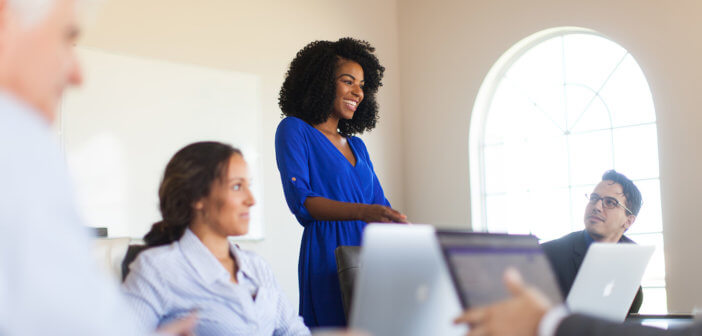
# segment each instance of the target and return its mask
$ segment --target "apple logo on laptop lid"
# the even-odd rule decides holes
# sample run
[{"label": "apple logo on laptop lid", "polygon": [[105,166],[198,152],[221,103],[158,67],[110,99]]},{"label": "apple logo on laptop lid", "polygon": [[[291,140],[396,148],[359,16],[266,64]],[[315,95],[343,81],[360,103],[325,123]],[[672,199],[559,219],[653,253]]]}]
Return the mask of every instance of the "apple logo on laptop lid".
[{"label": "apple logo on laptop lid", "polygon": [[611,280],[604,288],[603,293],[603,297],[608,297],[612,294],[614,286],[615,286],[615,280]]}]

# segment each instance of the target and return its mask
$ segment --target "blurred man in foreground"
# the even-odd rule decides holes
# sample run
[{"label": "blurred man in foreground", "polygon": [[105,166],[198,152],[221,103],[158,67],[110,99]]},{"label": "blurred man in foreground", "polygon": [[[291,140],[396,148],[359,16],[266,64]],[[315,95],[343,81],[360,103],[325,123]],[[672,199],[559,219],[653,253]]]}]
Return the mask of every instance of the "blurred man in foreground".
[{"label": "blurred man in foreground", "polygon": [[[78,216],[63,158],[50,127],[56,115],[56,110],[64,88],[81,83],[81,74],[73,49],[79,30],[78,16],[85,0],[0,0],[0,187],[0,305],[0,335],[140,335],[148,332],[139,330],[115,285],[98,271],[93,261],[88,233]],[[165,327],[162,331],[172,335],[188,334],[194,323],[194,316]]]}]

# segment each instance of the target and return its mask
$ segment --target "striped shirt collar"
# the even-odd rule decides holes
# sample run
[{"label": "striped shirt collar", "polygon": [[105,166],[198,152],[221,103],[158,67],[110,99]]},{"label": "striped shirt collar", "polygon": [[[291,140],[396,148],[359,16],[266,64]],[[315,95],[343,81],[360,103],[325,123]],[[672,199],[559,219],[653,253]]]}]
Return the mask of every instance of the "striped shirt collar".
[{"label": "striped shirt collar", "polygon": [[[185,258],[188,262],[198,273],[205,283],[211,284],[219,280],[229,283],[230,278],[230,274],[192,231],[188,228],[179,241],[180,248]],[[230,241],[229,243],[231,252],[237,265],[237,280],[241,281],[241,276],[245,276],[257,284],[261,283],[254,276],[253,268],[250,262],[238,247],[238,246]]]}]

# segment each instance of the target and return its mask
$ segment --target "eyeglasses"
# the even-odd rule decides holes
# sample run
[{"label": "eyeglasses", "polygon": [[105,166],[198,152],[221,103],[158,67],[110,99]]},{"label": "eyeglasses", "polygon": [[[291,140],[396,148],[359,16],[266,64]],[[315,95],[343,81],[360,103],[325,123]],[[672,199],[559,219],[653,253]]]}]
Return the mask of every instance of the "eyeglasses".
[{"label": "eyeglasses", "polygon": [[620,206],[625,209],[627,213],[632,214],[634,213],[626,207],[626,206],[619,202],[616,198],[607,196],[602,197],[595,193],[590,194],[585,194],[585,196],[588,200],[590,204],[595,204],[599,201],[602,200],[603,207],[607,209],[614,209]]}]

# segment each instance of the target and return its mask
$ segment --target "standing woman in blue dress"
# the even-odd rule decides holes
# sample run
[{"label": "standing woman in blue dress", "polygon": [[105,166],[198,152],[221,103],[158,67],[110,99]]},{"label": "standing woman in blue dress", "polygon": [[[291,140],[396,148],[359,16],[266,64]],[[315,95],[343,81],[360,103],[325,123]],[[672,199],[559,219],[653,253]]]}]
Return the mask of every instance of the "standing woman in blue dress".
[{"label": "standing woman in blue dress", "polygon": [[285,117],[278,126],[275,138],[276,158],[288,206],[304,229],[301,244],[298,269],[300,298],[300,311],[308,327],[325,326],[341,326],[346,324],[341,298],[334,253],[336,247],[342,245],[360,245],[363,228],[370,222],[406,222],[406,216],[391,208],[375,172],[365,145],[360,138],[353,136],[373,129],[378,119],[377,91],[381,85],[384,69],[373,53],[375,49],[367,42],[349,38],[343,38],[337,41],[314,41],[299,51],[290,66],[280,92],[279,105]]}]

